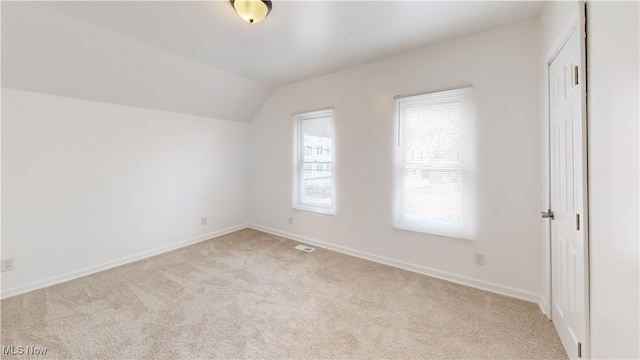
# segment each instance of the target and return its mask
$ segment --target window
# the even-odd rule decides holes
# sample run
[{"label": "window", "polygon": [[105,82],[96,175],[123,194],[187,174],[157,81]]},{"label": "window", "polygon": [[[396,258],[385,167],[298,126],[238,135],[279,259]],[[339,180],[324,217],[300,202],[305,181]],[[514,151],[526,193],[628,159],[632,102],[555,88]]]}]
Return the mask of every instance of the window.
[{"label": "window", "polygon": [[397,227],[427,233],[458,238],[473,239],[474,233],[475,212],[474,193],[473,118],[471,108],[471,98],[472,88],[459,89],[397,99],[396,189],[395,194],[396,205],[395,222]]},{"label": "window", "polygon": [[333,143],[333,110],[328,110],[317,111],[295,115],[296,149],[294,203],[295,208],[322,213],[332,214],[334,210],[334,192],[333,169],[334,150]]}]

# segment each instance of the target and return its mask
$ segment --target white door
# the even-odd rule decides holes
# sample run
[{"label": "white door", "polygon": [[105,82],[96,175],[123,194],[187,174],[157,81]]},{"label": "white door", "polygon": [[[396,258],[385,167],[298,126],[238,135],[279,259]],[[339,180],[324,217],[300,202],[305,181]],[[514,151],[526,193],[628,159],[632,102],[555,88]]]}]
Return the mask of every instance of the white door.
[{"label": "white door", "polygon": [[552,320],[570,358],[586,357],[588,323],[588,277],[586,193],[587,187],[586,178],[586,96],[583,64],[584,34],[580,26],[576,26],[566,42],[549,65],[550,107],[550,201],[553,218],[551,222],[551,310]]}]

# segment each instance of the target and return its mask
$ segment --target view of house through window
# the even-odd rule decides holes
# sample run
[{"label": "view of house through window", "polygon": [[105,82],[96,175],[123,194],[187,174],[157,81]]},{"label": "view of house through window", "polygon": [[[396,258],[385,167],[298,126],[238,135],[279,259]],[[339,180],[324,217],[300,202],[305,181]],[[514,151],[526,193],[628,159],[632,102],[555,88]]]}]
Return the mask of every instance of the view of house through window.
[{"label": "view of house through window", "polygon": [[471,239],[474,231],[473,166],[473,125],[470,104],[471,87],[454,90],[401,98],[397,102],[398,140],[396,157],[397,161],[396,188],[396,226],[412,230],[446,236]]},{"label": "view of house through window", "polygon": [[296,188],[294,196],[294,207],[307,210],[325,213],[333,213],[333,179],[332,175],[333,149],[332,110],[318,111],[296,115],[296,145],[297,149],[296,174]]}]

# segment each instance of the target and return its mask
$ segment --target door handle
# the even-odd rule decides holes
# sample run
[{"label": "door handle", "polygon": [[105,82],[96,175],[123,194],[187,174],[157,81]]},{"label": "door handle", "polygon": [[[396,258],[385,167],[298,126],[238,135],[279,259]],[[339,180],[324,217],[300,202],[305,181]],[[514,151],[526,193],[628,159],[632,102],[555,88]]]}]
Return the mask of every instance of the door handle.
[{"label": "door handle", "polygon": [[553,221],[554,217],[554,213],[550,208],[549,210],[545,212],[546,211],[541,212],[542,218],[551,218]]}]

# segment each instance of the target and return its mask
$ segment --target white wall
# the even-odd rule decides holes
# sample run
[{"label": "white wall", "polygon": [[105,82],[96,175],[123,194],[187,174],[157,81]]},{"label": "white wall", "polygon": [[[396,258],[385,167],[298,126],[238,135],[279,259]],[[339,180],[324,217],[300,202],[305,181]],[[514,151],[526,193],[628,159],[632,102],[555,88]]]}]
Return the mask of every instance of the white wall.
[{"label": "white wall", "polygon": [[[540,218],[541,174],[539,143],[538,62],[538,21],[531,21],[515,25],[280,88],[275,91],[252,122],[251,221],[255,227],[421,272],[539,302],[542,289],[542,258]],[[395,95],[426,92],[473,84],[477,98],[478,234],[476,241],[452,239],[395,229],[393,225],[393,160]],[[292,210],[291,206],[293,113],[335,106],[337,200],[335,217]],[[473,265],[475,251],[486,254],[486,266]],[[288,224],[289,216],[293,216],[293,225]]]},{"label": "white wall", "polygon": [[[2,273],[2,297],[9,296],[133,260],[148,255],[211,237],[246,224],[248,218],[249,124],[195,116],[73,99],[3,88],[2,97],[2,258],[15,257],[15,270]],[[208,217],[208,224],[201,227],[201,217]]]},{"label": "white wall", "polygon": [[589,165],[591,308],[591,345],[593,358],[640,359],[640,304],[639,287],[640,283],[639,246],[640,239],[639,226],[639,193],[640,178],[639,174],[640,72],[640,7],[638,2],[588,2],[588,34],[587,41],[589,72],[588,79]]}]

